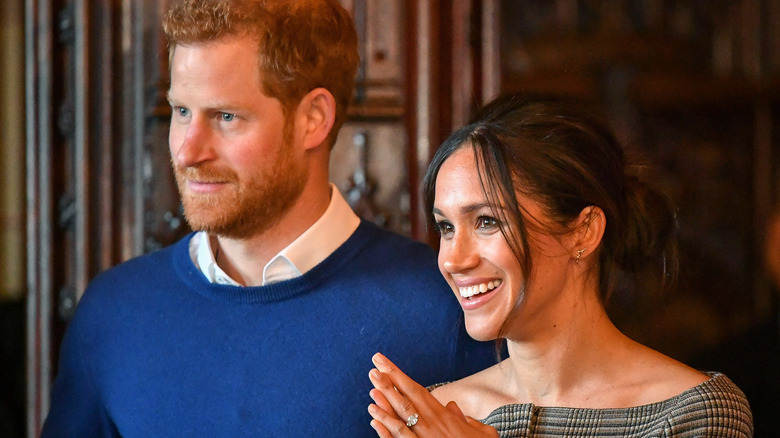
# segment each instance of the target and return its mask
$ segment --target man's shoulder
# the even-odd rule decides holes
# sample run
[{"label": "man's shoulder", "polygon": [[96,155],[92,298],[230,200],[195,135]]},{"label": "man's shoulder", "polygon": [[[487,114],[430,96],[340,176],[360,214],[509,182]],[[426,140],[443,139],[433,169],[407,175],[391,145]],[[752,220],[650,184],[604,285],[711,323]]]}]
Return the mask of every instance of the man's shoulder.
[{"label": "man's shoulder", "polygon": [[[171,245],[145,254],[139,255],[118,264],[96,275],[90,282],[84,295],[94,295],[96,291],[122,291],[126,289],[145,290],[144,285],[154,282],[167,282],[176,275],[176,271],[186,264],[176,258],[187,257],[187,243],[191,235]],[[100,292],[104,294],[108,292]]]},{"label": "man's shoulder", "polygon": [[379,226],[370,222],[363,220],[360,226],[354,235],[360,239],[365,239],[373,251],[384,250],[386,251],[377,253],[377,256],[384,256],[396,258],[401,257],[417,256],[427,258],[434,258],[435,254],[432,247],[422,242],[388,229],[379,227]]},{"label": "man's shoulder", "polygon": [[189,235],[184,238],[170,245],[153,251],[135,256],[112,267],[100,274],[100,276],[108,275],[109,276],[126,275],[129,273],[152,268],[157,267],[158,269],[163,268],[169,270],[172,263],[174,255],[179,256],[186,251],[186,247],[192,235]]}]

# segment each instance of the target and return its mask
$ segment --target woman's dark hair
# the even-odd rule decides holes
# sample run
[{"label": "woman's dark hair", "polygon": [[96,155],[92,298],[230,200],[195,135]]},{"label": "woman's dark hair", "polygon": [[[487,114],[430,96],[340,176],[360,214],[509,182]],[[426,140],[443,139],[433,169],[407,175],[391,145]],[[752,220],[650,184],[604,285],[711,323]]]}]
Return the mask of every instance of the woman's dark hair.
[{"label": "woman's dark hair", "polygon": [[494,212],[502,224],[501,230],[522,268],[526,291],[533,264],[528,248],[528,229],[516,193],[520,193],[539,203],[553,222],[547,232],[556,233],[568,231],[585,207],[598,206],[606,216],[606,227],[598,254],[597,273],[600,297],[605,306],[615,292],[642,292],[643,288],[659,288],[675,282],[678,268],[676,210],[669,199],[639,179],[627,165],[624,151],[604,121],[580,105],[560,100],[530,100],[521,95],[504,95],[487,104],[469,124],[455,131],[437,150],[427,171],[423,183],[423,196],[429,226],[434,228],[433,210],[437,175],[443,163],[455,152],[468,146],[473,149],[482,188],[491,205],[503,205],[507,213]]}]

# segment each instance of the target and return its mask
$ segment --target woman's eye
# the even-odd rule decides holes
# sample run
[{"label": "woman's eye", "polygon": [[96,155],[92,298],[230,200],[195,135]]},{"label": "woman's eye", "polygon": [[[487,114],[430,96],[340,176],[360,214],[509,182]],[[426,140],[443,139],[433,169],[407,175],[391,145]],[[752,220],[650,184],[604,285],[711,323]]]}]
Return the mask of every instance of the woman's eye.
[{"label": "woman's eye", "polygon": [[179,107],[175,109],[181,117],[186,117],[189,115],[189,111],[187,108],[181,107]]},{"label": "woman's eye", "polygon": [[224,121],[229,122],[235,119],[235,114],[229,113],[220,113],[221,120]]},{"label": "woman's eye", "polygon": [[453,232],[453,228],[452,224],[449,223],[444,221],[440,221],[436,223],[436,229],[439,233],[441,235],[448,235],[452,233]]},{"label": "woman's eye", "polygon": [[478,228],[487,229],[492,229],[498,226],[498,221],[494,218],[486,216],[482,216],[478,218],[477,222],[477,226]]}]

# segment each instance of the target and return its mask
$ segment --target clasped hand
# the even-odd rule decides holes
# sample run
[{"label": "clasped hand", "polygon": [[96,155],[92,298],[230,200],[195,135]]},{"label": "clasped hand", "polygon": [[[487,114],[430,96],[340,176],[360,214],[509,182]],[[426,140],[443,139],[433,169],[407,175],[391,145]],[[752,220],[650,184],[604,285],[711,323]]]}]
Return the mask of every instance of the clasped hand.
[{"label": "clasped hand", "polygon": [[454,401],[449,402],[445,407],[425,388],[411,379],[382,354],[378,353],[371,359],[376,367],[370,371],[369,377],[375,389],[370,390],[370,396],[376,402],[369,405],[368,410],[373,419],[370,424],[377,432],[379,436],[384,438],[397,437],[486,437],[495,438],[499,436],[495,429],[463,414]]}]

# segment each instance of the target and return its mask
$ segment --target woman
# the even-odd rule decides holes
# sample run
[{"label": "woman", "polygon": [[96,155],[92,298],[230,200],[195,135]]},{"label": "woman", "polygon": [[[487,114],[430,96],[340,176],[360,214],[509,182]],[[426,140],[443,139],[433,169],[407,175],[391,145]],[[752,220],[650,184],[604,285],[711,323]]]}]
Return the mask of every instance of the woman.
[{"label": "woman", "polygon": [[527,102],[517,95],[498,99],[483,109],[474,122],[455,132],[437,151],[424,179],[425,201],[429,220],[440,233],[439,267],[462,306],[469,335],[479,340],[505,339],[509,358],[475,375],[428,390],[413,382],[380,353],[374,356],[375,367],[370,373],[373,403],[369,407],[373,427],[381,437],[636,436],[752,436],[752,417],[745,395],[725,376],[718,373],[702,373],[627,338],[608,319],[604,305],[612,294],[662,287],[676,276],[675,213],[668,200],[627,173],[623,150],[600,121],[566,103]]}]

